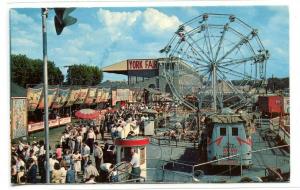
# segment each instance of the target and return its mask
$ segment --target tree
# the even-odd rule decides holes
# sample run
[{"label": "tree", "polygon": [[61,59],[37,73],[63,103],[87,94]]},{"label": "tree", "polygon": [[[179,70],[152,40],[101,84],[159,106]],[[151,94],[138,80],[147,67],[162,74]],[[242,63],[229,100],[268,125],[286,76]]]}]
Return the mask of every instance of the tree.
[{"label": "tree", "polygon": [[[25,88],[27,84],[38,84],[43,82],[43,61],[39,59],[31,59],[29,58],[25,55],[20,55],[22,54],[16,55],[12,54],[11,57],[11,80],[17,84]],[[59,68],[55,66],[54,62],[50,61],[48,61],[48,76],[49,84],[52,85],[57,85],[62,83],[64,79],[64,77],[62,73]]]},{"label": "tree", "polygon": [[103,74],[101,70],[96,66],[89,66],[81,64],[79,65],[74,65],[68,66],[67,79],[67,84],[72,85],[96,85],[100,84],[103,78]]}]

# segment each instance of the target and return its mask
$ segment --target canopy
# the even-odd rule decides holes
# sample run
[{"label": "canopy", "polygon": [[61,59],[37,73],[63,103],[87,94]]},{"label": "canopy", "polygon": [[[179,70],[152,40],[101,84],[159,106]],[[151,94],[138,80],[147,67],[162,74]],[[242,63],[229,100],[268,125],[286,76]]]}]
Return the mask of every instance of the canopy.
[{"label": "canopy", "polygon": [[100,114],[99,111],[98,111],[91,109],[82,109],[78,111],[75,114],[76,117],[82,119],[94,119],[98,118],[99,114]]}]

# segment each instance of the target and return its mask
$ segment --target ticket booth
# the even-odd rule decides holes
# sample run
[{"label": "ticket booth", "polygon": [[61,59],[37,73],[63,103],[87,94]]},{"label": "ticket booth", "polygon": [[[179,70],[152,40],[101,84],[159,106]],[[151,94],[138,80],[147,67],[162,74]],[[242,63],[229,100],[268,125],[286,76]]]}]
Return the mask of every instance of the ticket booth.
[{"label": "ticket booth", "polygon": [[135,138],[127,139],[116,139],[115,144],[117,152],[117,163],[119,163],[123,161],[128,161],[128,163],[131,159],[131,155],[130,152],[132,148],[136,149],[136,153],[137,153],[140,159],[141,176],[146,178],[147,174],[146,170],[147,166],[146,157],[146,147],[149,143],[149,139],[146,137],[133,137]]}]

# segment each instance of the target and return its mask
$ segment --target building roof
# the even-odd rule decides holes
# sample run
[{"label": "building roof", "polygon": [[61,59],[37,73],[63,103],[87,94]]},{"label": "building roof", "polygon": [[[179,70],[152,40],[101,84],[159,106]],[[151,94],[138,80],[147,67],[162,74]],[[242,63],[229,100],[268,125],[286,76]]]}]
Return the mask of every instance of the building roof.
[{"label": "building roof", "polygon": [[107,66],[103,68],[102,69],[103,72],[113,73],[122,74],[128,74],[127,64],[127,60],[123,60],[123,61]]}]

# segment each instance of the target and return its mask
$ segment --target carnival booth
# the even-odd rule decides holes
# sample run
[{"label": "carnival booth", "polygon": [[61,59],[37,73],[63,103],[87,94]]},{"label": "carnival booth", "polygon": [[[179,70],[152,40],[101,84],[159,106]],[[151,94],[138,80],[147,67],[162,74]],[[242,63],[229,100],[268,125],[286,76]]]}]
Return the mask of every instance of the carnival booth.
[{"label": "carnival booth", "polygon": [[141,175],[139,176],[146,178],[147,174],[146,170],[147,166],[146,157],[146,147],[149,143],[149,139],[146,137],[134,136],[136,137],[133,137],[125,139],[116,139],[115,143],[117,152],[117,163],[119,163],[125,161],[129,162],[131,158],[130,153],[131,149],[133,148],[135,149],[137,154],[140,159],[140,161]]}]

